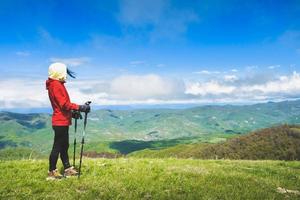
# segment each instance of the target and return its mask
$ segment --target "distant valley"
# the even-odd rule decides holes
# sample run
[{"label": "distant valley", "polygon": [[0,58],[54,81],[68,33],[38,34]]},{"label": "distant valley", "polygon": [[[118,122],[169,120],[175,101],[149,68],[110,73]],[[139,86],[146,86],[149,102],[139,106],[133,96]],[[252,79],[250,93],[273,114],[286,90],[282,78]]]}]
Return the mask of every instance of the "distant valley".
[{"label": "distant valley", "polygon": [[[182,109],[146,109],[124,110],[112,110],[108,109],[100,110],[93,110],[89,115],[87,134],[87,143],[92,145],[89,149],[94,150],[118,152],[116,142],[129,141],[141,141],[148,142],[154,141],[177,140],[174,145],[182,142],[187,144],[191,141],[204,141],[214,143],[225,140],[229,137],[247,133],[254,130],[281,124],[300,124],[300,100],[297,101],[287,101],[276,103],[272,102],[252,105],[236,106],[231,105],[217,106],[204,106]],[[26,147],[35,149],[42,153],[49,151],[52,144],[51,116],[48,114],[23,114],[7,112],[0,112],[0,149],[11,147]],[[77,134],[77,138],[81,138],[82,125],[82,121],[79,121],[80,126]],[[70,127],[70,144],[73,140],[73,127]]]}]

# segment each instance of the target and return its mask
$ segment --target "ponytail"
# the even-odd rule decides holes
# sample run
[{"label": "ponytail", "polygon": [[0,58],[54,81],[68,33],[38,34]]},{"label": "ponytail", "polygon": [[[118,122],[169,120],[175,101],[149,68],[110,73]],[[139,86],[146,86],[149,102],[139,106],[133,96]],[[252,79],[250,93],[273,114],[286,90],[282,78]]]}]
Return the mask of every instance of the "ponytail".
[{"label": "ponytail", "polygon": [[75,79],[76,77],[76,73],[72,71],[67,68],[67,74],[71,77]]}]

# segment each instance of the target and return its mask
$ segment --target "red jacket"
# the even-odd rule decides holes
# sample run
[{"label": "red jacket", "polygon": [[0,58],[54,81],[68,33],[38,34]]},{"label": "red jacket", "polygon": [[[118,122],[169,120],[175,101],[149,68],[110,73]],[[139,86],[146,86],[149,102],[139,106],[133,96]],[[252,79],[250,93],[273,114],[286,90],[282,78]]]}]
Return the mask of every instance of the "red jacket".
[{"label": "red jacket", "polygon": [[67,91],[64,85],[64,82],[60,82],[60,81],[49,78],[46,82],[46,88],[48,91],[49,99],[50,99],[53,110],[52,121],[52,125],[55,126],[67,126],[71,125],[71,121],[72,117],[71,110],[77,110],[79,109],[79,105],[70,102],[70,99]]}]

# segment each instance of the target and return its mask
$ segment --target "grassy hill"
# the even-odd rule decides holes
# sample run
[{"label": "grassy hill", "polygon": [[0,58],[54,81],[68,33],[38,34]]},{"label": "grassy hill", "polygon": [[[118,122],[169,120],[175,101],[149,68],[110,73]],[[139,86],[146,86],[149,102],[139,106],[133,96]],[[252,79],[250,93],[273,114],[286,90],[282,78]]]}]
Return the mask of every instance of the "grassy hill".
[{"label": "grassy hill", "polygon": [[279,160],[300,160],[300,126],[292,126],[284,125],[282,126],[268,128],[253,132],[249,134],[230,139],[226,141],[215,144],[200,143],[194,144],[184,144],[160,150],[152,150],[148,149],[131,153],[130,156],[141,157],[151,157],[160,158],[171,157],[186,158],[217,159],[245,159],[256,160],[260,159]]},{"label": "grassy hill", "polygon": [[[154,149],[161,149],[174,146],[180,144],[186,144],[203,142],[208,143],[216,143],[222,141],[224,141],[229,138],[236,137],[236,134],[206,134],[200,137],[189,137],[173,139],[157,140],[152,141],[134,140],[112,141],[102,141],[90,142],[85,145],[84,149],[87,156],[92,157],[99,157],[107,155],[110,157],[121,156],[133,152],[149,148]],[[11,146],[6,148],[0,149],[0,159],[5,160],[23,159],[34,158],[48,158],[49,154],[45,152],[41,152],[35,149],[35,148],[19,146]],[[70,144],[69,153],[71,156],[73,153],[73,142],[74,141],[70,140]],[[79,155],[79,143],[78,143],[76,155]],[[114,153],[116,155],[110,155]],[[50,150],[50,146],[48,150]]]},{"label": "grassy hill", "polygon": [[284,101],[286,102],[257,104],[253,105],[235,106],[230,105],[220,106],[204,106],[185,109],[156,109],[134,110],[101,110],[93,112],[90,119],[96,123],[92,123],[89,130],[93,133],[91,137],[95,136],[99,137],[99,133],[106,136],[106,138],[122,140],[127,139],[152,140],[163,139],[172,139],[182,137],[187,137],[200,136],[204,134],[227,133],[234,133],[238,134],[242,133],[246,133],[257,129],[269,127],[274,125],[287,123],[292,124],[300,123],[300,101]]},{"label": "grassy hill", "polygon": [[89,159],[85,158],[83,164],[83,174],[80,180],[73,178],[57,181],[45,181],[48,164],[48,160],[34,160],[0,161],[1,174],[0,179],[0,199],[118,199],[190,199],[226,199],[230,200],[235,199],[300,199],[300,162],[272,161],[249,161],[209,160],[175,159],[142,159],[130,158],[108,159]]},{"label": "grassy hill", "polygon": [[[179,110],[169,109],[129,110],[103,110],[93,111],[89,117],[85,155],[99,156],[98,152],[107,152],[107,156],[112,156],[116,153],[129,154],[129,156],[113,159],[93,159],[84,157],[83,166],[83,175],[80,180],[73,178],[50,182],[45,180],[48,168],[47,154],[51,147],[53,137],[50,116],[46,114],[21,114],[5,112],[0,112],[0,167],[1,171],[0,182],[0,199],[156,199],[300,199],[300,161],[273,161],[225,160],[229,159],[267,159],[300,160],[300,127],[289,125],[276,126],[256,131],[249,134],[244,133],[277,124],[289,123],[294,124],[300,123],[300,101],[286,102],[259,104],[248,106],[206,106]],[[70,142],[72,145],[73,136],[71,127],[70,136]],[[202,160],[189,158],[216,159],[220,160]],[[79,139],[82,128],[80,126],[77,138]],[[59,169],[63,168],[59,161]]]},{"label": "grassy hill", "polygon": [[[300,101],[284,101],[286,102],[257,104],[253,105],[235,106],[228,105],[222,106],[204,106],[185,109],[150,109],[128,110],[96,110],[89,114],[87,135],[86,139],[88,148],[92,150],[114,152],[129,153],[133,150],[140,150],[141,148],[154,148],[158,143],[165,144],[171,144],[165,140],[177,140],[185,144],[187,140],[180,138],[198,138],[199,142],[208,139],[215,142],[221,141],[228,137],[271,126],[284,123],[295,124],[300,123]],[[50,115],[44,114],[21,114],[6,112],[0,112],[0,149],[20,147],[33,149],[43,154],[47,154],[51,148],[53,135],[51,127],[51,120]],[[73,141],[73,127],[70,128],[70,141]],[[78,138],[83,128],[81,125],[78,130]],[[124,144],[131,146],[128,150],[124,150]],[[179,143],[172,143],[175,145]]]},{"label": "grassy hill", "polygon": [[32,148],[42,153],[47,151],[45,150],[51,147],[51,142],[49,142],[53,140],[53,134],[48,133],[52,133],[51,122],[51,117],[47,114],[23,114],[7,112],[0,112],[0,149],[2,149],[11,147]]}]

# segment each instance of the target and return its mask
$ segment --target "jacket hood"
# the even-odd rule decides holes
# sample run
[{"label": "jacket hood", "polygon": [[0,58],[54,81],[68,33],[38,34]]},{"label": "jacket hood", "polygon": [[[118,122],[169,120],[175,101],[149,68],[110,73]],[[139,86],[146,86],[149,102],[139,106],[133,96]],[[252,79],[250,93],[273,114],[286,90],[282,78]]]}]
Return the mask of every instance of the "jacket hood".
[{"label": "jacket hood", "polygon": [[62,84],[66,83],[63,81],[59,81],[54,79],[48,78],[48,80],[46,80],[46,89],[47,91],[52,83],[53,85],[53,82],[60,82]]},{"label": "jacket hood", "polygon": [[50,79],[46,80],[46,90],[48,90],[50,85],[53,80],[49,78]]}]

